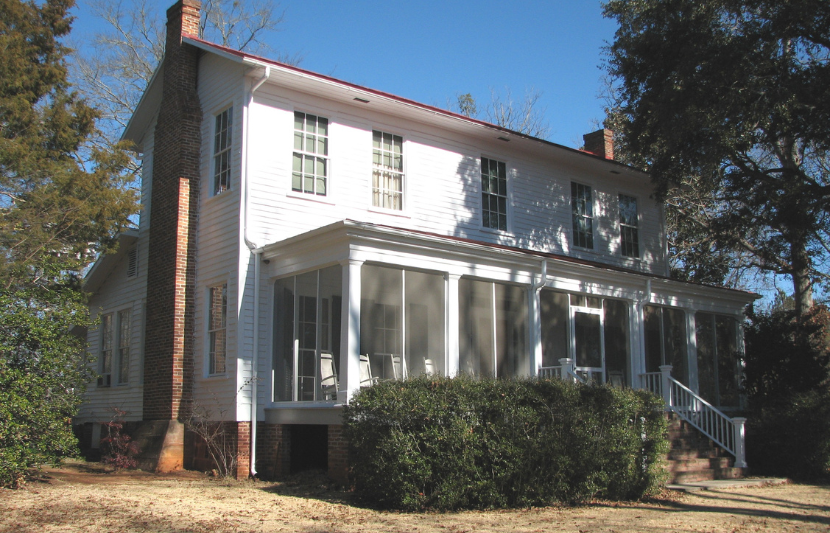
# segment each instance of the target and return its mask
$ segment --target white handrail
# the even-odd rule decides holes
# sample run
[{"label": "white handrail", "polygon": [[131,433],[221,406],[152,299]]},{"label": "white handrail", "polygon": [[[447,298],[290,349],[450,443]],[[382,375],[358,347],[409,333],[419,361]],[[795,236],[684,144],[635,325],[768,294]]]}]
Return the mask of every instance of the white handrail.
[{"label": "white handrail", "polygon": [[682,419],[686,421],[728,452],[735,456],[735,467],[746,468],[745,455],[744,430],[745,418],[730,418],[709,403],[693,391],[675,379],[670,375],[672,366],[666,365],[661,367],[661,373],[646,373],[640,375],[644,388],[664,398],[666,409],[674,412]]}]

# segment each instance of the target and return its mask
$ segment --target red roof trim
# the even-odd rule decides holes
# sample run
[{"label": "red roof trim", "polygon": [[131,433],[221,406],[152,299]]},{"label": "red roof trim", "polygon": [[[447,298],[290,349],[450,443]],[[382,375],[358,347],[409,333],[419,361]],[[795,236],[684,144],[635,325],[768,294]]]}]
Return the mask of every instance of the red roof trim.
[{"label": "red roof trim", "polygon": [[418,102],[407,98],[352,83],[263,57],[250,54],[230,48],[193,36],[187,35],[189,39],[227,54],[233,55],[245,59],[251,59],[299,73],[346,86],[355,89],[417,107],[430,112],[465,121],[505,133],[565,150],[582,155],[587,155],[645,174],[645,172],[620,162],[599,157],[594,154],[562,145],[515,131],[484,121],[468,117],[454,112]]}]

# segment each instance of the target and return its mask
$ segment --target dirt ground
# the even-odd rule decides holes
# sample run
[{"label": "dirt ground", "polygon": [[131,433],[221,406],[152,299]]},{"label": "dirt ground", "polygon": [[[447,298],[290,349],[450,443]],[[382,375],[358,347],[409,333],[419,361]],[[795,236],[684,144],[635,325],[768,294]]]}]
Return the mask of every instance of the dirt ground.
[{"label": "dirt ground", "polygon": [[751,488],[736,488],[687,494],[667,493],[666,497],[643,503],[597,502],[579,507],[552,507],[503,511],[411,514],[377,511],[351,505],[349,493],[332,489],[322,475],[298,477],[282,483],[222,481],[190,471],[168,476],[138,472],[114,473],[95,463],[72,462],[59,469],[45,469],[41,478],[16,491],[0,489],[0,532],[88,532],[125,531],[156,532],[249,532],[272,531],[311,532],[342,532],[405,531],[459,533],[464,532],[650,532],[679,531],[716,532],[761,531],[794,532],[830,531],[830,486],[792,484]]}]

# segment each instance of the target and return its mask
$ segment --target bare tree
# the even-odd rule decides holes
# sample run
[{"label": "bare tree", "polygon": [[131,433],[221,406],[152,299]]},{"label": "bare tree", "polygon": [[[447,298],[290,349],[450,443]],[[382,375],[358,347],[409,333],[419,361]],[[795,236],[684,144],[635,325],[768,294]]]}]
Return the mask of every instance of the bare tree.
[{"label": "bare tree", "polygon": [[484,120],[505,128],[535,137],[546,139],[550,133],[550,127],[545,118],[546,108],[539,108],[538,106],[542,93],[534,88],[526,89],[524,97],[521,101],[514,100],[510,88],[506,88],[503,96],[491,87],[491,98],[484,111],[480,112],[476,101],[470,93],[456,94],[456,102],[451,102],[448,106],[451,110],[469,117]]},{"label": "bare tree", "polygon": [[[89,42],[77,43],[73,66],[73,75],[75,83],[91,104],[102,112],[101,135],[97,142],[108,145],[117,141],[163,56],[165,40],[165,27],[162,15],[149,6],[146,0],[89,0],[92,11],[102,24],[102,28]],[[274,53],[264,39],[270,34],[278,30],[284,19],[284,11],[279,11],[279,5],[270,0],[247,3],[239,0],[207,0],[203,3],[199,36],[226,46],[256,54]],[[283,53],[276,56],[278,61],[296,65],[302,60],[298,55],[291,56]]]}]

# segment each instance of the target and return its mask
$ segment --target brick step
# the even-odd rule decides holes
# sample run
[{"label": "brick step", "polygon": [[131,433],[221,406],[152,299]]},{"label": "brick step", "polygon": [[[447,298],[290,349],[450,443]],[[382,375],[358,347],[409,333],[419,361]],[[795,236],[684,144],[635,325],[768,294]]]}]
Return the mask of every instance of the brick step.
[{"label": "brick step", "polygon": [[673,448],[668,452],[667,457],[670,461],[680,460],[701,459],[713,459],[723,457],[731,457],[730,455],[717,448]]},{"label": "brick step", "polygon": [[745,477],[746,473],[745,469],[740,468],[730,467],[731,468],[701,470],[690,472],[679,472],[672,475],[670,483],[689,483],[701,481],[706,481],[726,479],[739,479]]},{"label": "brick step", "polygon": [[688,472],[731,468],[733,464],[733,459],[724,457],[719,458],[702,458],[683,460],[674,460],[669,462],[669,470],[672,472]]}]

